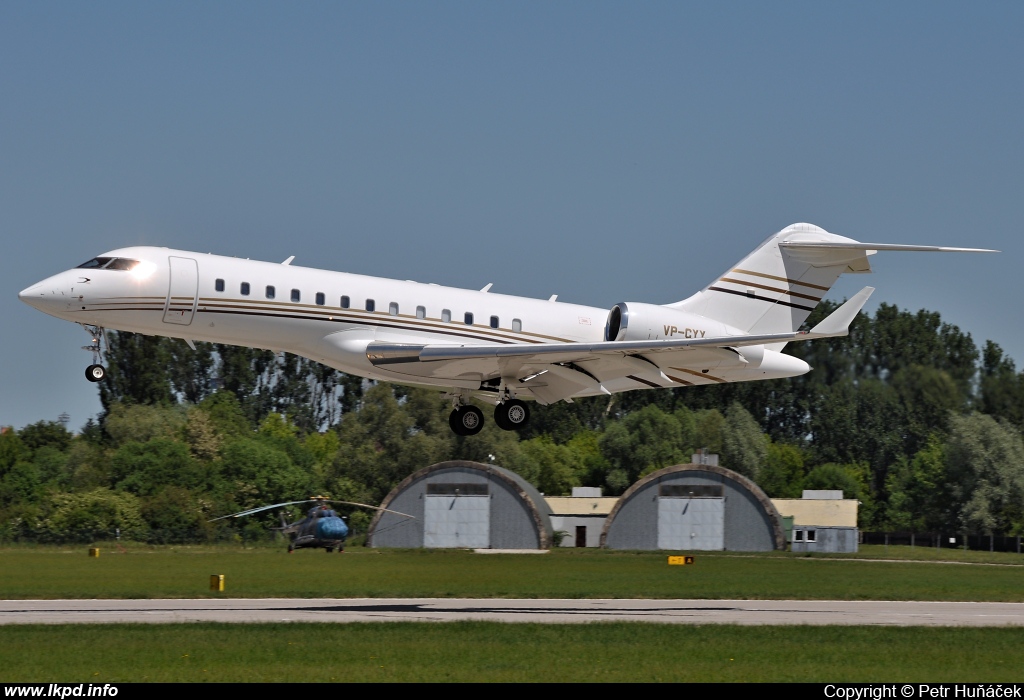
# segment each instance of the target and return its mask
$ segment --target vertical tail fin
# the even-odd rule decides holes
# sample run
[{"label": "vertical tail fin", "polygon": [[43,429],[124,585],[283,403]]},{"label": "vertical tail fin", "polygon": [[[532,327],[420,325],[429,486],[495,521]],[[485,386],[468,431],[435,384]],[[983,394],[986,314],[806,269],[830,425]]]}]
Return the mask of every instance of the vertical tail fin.
[{"label": "vertical tail fin", "polygon": [[689,298],[668,306],[718,320],[750,334],[796,332],[843,272],[871,272],[867,256],[875,251],[856,249],[801,250],[784,246],[789,242],[854,244],[858,242],[828,232],[812,224],[798,223],[787,227],[767,239],[759,247],[705,288]]}]

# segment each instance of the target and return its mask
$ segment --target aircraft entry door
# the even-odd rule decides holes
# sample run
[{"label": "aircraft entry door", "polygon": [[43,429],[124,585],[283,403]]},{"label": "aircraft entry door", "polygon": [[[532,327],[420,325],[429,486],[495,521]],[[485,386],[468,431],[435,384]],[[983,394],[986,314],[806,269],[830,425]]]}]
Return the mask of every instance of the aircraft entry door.
[{"label": "aircraft entry door", "polygon": [[182,325],[191,325],[197,304],[198,280],[198,269],[196,259],[169,256],[169,262],[170,270],[168,295],[166,300],[163,321],[167,323]]},{"label": "aircraft entry door", "polygon": [[490,498],[485,484],[427,484],[424,515],[424,548],[488,548],[490,544]]}]

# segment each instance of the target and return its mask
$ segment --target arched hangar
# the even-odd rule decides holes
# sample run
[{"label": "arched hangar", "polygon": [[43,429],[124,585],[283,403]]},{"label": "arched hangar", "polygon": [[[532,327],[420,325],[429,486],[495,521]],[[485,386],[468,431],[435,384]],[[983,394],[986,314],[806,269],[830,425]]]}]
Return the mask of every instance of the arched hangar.
[{"label": "arched hangar", "polygon": [[780,515],[771,501],[759,487],[741,474],[720,466],[705,464],[682,464],[661,469],[639,480],[624,493],[607,518],[601,534],[601,547],[616,549],[694,551],[702,550],[763,551],[785,548],[785,538]]},{"label": "arched hangar", "polygon": [[381,507],[413,516],[412,519],[379,510],[368,528],[367,547],[419,548],[549,549],[552,541],[551,511],[541,494],[530,483],[514,472],[497,466],[467,461],[448,461],[425,467],[403,480],[384,499]]}]

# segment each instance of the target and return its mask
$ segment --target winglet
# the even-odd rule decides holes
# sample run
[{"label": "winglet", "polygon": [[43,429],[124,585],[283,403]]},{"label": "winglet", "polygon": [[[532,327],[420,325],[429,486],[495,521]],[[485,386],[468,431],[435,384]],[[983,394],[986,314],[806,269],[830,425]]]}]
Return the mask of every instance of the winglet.
[{"label": "winglet", "polygon": [[836,337],[848,335],[849,326],[868,300],[875,288],[871,287],[865,287],[807,333],[803,335],[801,339],[809,339],[825,337]]},{"label": "winglet", "polygon": [[295,257],[296,256],[292,255],[282,262],[281,264],[286,266],[291,264]]}]

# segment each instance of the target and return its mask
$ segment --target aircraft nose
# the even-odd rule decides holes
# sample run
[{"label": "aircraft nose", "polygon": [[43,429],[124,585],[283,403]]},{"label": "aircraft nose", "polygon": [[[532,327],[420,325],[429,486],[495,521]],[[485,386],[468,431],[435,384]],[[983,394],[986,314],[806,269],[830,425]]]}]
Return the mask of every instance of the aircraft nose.
[{"label": "aircraft nose", "polygon": [[66,275],[62,273],[39,282],[19,292],[19,299],[23,302],[42,312],[60,317],[71,309],[72,290]]},{"label": "aircraft nose", "polygon": [[18,296],[21,301],[35,308],[40,309],[45,302],[46,293],[42,285],[37,283],[21,291]]}]

